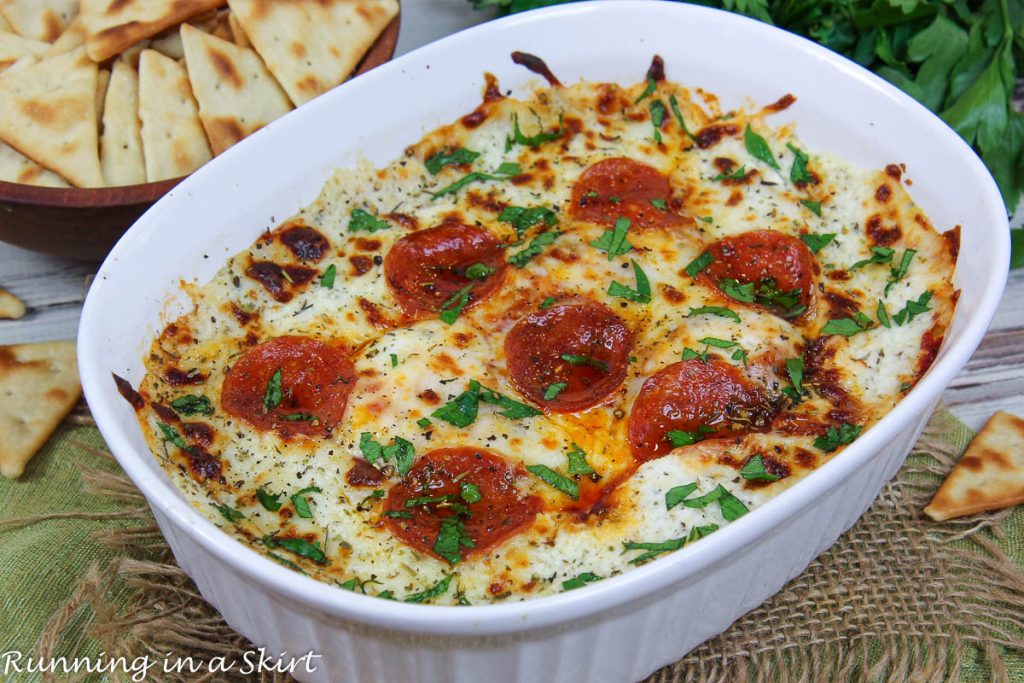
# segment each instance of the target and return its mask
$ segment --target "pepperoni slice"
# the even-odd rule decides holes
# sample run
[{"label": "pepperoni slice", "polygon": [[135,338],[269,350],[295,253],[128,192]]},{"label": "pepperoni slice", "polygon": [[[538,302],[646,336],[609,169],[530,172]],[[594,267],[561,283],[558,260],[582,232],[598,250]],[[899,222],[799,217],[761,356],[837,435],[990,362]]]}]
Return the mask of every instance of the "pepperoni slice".
[{"label": "pepperoni slice", "polygon": [[653,201],[667,208],[671,195],[671,186],[668,179],[654,167],[624,157],[616,157],[597,162],[585,170],[574,186],[571,213],[574,218],[611,226],[621,217],[629,219],[634,229],[669,227],[681,223],[680,217],[668,210],[664,210],[651,203]]},{"label": "pepperoni slice", "polygon": [[473,545],[458,543],[454,551],[463,557],[482,553],[529,526],[540,509],[540,501],[537,497],[520,495],[515,485],[516,479],[526,475],[492,452],[466,447],[451,447],[431,451],[420,457],[405,477],[390,489],[384,507],[387,526],[396,537],[420,551],[439,557],[435,549],[445,519],[457,516]]},{"label": "pepperoni slice", "polygon": [[554,411],[567,412],[582,410],[596,404],[616,389],[625,378],[633,337],[632,332],[622,320],[606,307],[596,303],[587,302],[555,306],[532,314],[516,323],[506,336],[505,343],[506,362],[512,381],[522,393],[536,403]]},{"label": "pepperoni slice", "polygon": [[741,374],[736,367],[715,356],[709,356],[707,360],[694,359],[673,363],[647,379],[642,386],[631,412],[628,425],[628,438],[636,460],[643,461],[659,458],[675,448],[667,435],[671,431],[688,432],[702,438],[720,438],[767,430],[776,411],[763,390]]},{"label": "pepperoni slice", "polygon": [[741,295],[744,299],[752,297],[747,303],[756,303],[783,317],[792,318],[798,316],[806,310],[812,299],[814,284],[815,259],[807,246],[799,239],[774,230],[756,230],[724,238],[707,248],[713,259],[701,275],[728,295],[736,297],[723,280],[732,280],[741,285],[753,284],[754,288]]},{"label": "pepperoni slice", "polygon": [[[500,242],[487,229],[456,223],[446,223],[435,227],[411,233],[398,240],[384,259],[384,270],[389,287],[404,311],[411,315],[437,312],[459,292],[471,284],[469,306],[482,300],[500,285],[506,264]],[[476,264],[483,264],[486,277],[471,280],[466,271]]]},{"label": "pepperoni slice", "polygon": [[[226,412],[261,430],[275,430],[285,438],[297,434],[326,437],[343,416],[349,394],[354,385],[355,375],[352,363],[344,352],[314,339],[300,336],[283,336],[262,343],[250,349],[232,365],[224,380],[221,399]],[[280,402],[271,397],[271,407],[267,404],[268,394],[278,393],[267,389],[280,369]]]}]

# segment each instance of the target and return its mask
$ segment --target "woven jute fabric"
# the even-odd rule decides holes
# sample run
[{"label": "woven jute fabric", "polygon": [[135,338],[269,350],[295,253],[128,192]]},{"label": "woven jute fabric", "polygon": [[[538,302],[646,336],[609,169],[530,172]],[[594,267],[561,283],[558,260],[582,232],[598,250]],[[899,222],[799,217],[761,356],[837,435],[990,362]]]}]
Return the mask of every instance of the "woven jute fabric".
[{"label": "woven jute fabric", "polygon": [[[871,681],[1024,680],[1024,578],[1018,569],[1024,558],[1024,512],[1007,511],[935,525],[920,513],[944,475],[952,468],[972,434],[944,410],[937,412],[908,461],[859,522],[779,594],[676,663],[654,674],[648,681]],[[111,510],[81,514],[111,516],[92,536],[114,558],[108,562],[93,562],[46,624],[35,645],[35,655],[46,657],[102,652],[109,656],[169,658],[190,657],[196,662],[238,658],[253,646],[225,624],[176,564],[135,487],[110,463],[110,456],[97,447],[77,445],[95,463],[79,466],[87,495],[118,504]],[[152,672],[148,680],[173,682],[233,679],[222,673],[205,675]],[[0,522],[0,531],[29,528],[40,520],[34,516]],[[264,674],[263,681],[290,682],[289,676]]]}]

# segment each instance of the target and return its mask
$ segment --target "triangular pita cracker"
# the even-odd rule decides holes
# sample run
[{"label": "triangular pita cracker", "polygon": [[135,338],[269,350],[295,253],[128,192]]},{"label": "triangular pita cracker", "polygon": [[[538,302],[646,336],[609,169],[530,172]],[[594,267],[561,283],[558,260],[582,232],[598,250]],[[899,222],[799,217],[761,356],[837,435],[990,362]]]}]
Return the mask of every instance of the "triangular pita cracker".
[{"label": "triangular pita cracker", "polygon": [[0,287],[0,319],[19,319],[24,316],[26,309],[25,304],[14,295]]},{"label": "triangular pita cracker", "polygon": [[105,105],[105,99],[111,74],[110,70],[100,69],[97,74],[96,103],[96,112],[97,122],[102,122]]},{"label": "triangular pita cracker", "polygon": [[120,186],[146,183],[146,177],[138,113],[139,97],[138,75],[129,64],[119,59],[114,64],[106,97],[100,151],[103,174],[109,186]]},{"label": "triangular pita cracker", "polygon": [[46,43],[25,38],[11,32],[0,31],[0,72],[21,58],[27,56],[42,57],[51,45]]},{"label": "triangular pita cracker", "polygon": [[69,187],[68,183],[61,177],[37,164],[4,143],[0,141],[0,181],[31,185],[50,187]]},{"label": "triangular pita cracker", "polygon": [[151,37],[172,26],[203,12],[213,9],[224,4],[224,0],[81,0],[81,13],[87,34],[86,43],[89,56],[96,61],[102,61],[121,52],[126,48],[143,39]]},{"label": "triangular pita cracker", "polygon": [[0,474],[12,478],[19,477],[30,459],[44,444],[81,397],[81,390],[76,361],[75,344],[72,340],[0,347]]},{"label": "triangular pita cracker", "polygon": [[194,93],[199,105],[199,115],[215,154],[219,154],[268,123],[282,116],[292,108],[290,102],[255,52],[203,32],[186,24],[181,27],[187,69]]},{"label": "triangular pita cracker", "polygon": [[248,48],[252,46],[235,14],[229,11],[228,17],[229,25],[231,29],[233,42],[241,47],[245,47]]},{"label": "triangular pita cracker", "polygon": [[185,67],[153,50],[142,51],[139,64],[139,114],[142,126],[141,133],[147,180],[151,182],[188,175],[212,157],[198,114],[198,108],[192,93]]},{"label": "triangular pita cracker", "polygon": [[85,34],[83,25],[80,17],[76,17],[62,34],[49,47],[43,55],[45,57],[55,56],[61,54],[71,51],[83,45],[85,40]]},{"label": "triangular pita cracker", "polygon": [[1024,420],[1006,412],[997,412],[988,422],[971,443],[959,462],[940,487],[932,501],[923,511],[936,522],[989,510],[997,510],[1024,502]]},{"label": "triangular pita cracker", "polygon": [[258,53],[296,106],[306,102],[339,84],[349,77],[365,53],[398,12],[398,0],[292,0],[288,2],[268,2],[264,0],[229,0],[229,6]]},{"label": "triangular pita cracker", "polygon": [[13,28],[7,20],[0,13],[0,31],[14,32]]},{"label": "triangular pita cracker", "polygon": [[19,70],[38,63],[39,59],[33,55],[29,54],[21,57],[5,67],[0,62],[0,73],[13,73]]},{"label": "triangular pita cracker", "polygon": [[74,185],[81,187],[97,187],[103,185],[98,153],[98,128],[96,116],[97,65],[88,58],[82,47],[72,52],[50,58],[16,72],[0,74],[0,139],[37,163],[58,173]]},{"label": "triangular pita cracker", "polygon": [[79,0],[0,0],[0,12],[18,34],[31,39],[52,43],[62,34],[78,13]]}]

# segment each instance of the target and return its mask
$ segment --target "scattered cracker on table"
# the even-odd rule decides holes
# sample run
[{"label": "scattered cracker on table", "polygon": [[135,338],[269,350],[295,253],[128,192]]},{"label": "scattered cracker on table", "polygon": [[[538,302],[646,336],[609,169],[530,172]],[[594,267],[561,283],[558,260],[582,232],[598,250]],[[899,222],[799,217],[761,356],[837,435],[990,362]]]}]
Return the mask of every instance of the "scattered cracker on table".
[{"label": "scattered cracker on table", "polygon": [[0,287],[0,319],[19,319],[24,316],[26,309],[25,304],[14,295]]}]

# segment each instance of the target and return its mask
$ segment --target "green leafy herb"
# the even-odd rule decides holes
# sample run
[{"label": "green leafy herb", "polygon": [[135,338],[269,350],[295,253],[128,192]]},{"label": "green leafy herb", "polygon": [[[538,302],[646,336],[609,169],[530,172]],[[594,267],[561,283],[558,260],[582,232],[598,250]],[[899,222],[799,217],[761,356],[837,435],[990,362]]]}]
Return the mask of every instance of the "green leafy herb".
[{"label": "green leafy herb", "polygon": [[245,518],[245,515],[241,512],[225,504],[214,504],[214,506],[223,517],[230,523],[236,523]]},{"label": "green leafy herb", "polygon": [[628,541],[623,543],[624,551],[637,550],[642,550],[647,551],[629,561],[630,564],[641,564],[650,560],[661,554],[674,551],[683,547],[686,543],[686,538],[677,538],[658,543],[648,542],[632,542]]},{"label": "green leafy herb", "polygon": [[742,284],[736,280],[731,278],[722,278],[718,283],[718,288],[727,296],[735,300],[745,303],[753,303],[755,299],[755,283],[751,282]]},{"label": "green leafy herb", "polygon": [[673,93],[669,98],[670,107],[680,127],[683,131],[691,140],[696,141],[696,136],[689,131],[681,112],[676,96]]},{"label": "green leafy herb", "polygon": [[518,114],[514,113],[512,117],[513,121],[513,135],[506,139],[506,150],[511,149],[513,143],[529,147],[538,147],[544,143],[560,138],[564,133],[564,114],[559,114],[559,128],[555,131],[546,133],[542,132],[532,136],[525,136],[520,129],[518,121]]},{"label": "green leafy herb", "polygon": [[742,361],[745,367],[747,365],[748,355],[746,351],[741,348],[734,351],[731,357],[732,360]]},{"label": "green leafy herb", "polygon": [[211,415],[215,412],[209,399],[203,395],[197,395],[187,394],[173,400],[170,404],[171,408],[182,415],[189,416],[198,414],[201,415]]},{"label": "green leafy herb", "polygon": [[482,495],[478,486],[472,483],[464,481],[460,481],[460,495],[464,502],[471,504],[478,502],[482,499]]},{"label": "green leafy herb", "polygon": [[621,217],[616,220],[613,230],[605,230],[603,234],[596,240],[590,243],[590,245],[608,254],[609,262],[618,256],[629,252],[633,246],[627,241],[627,234],[631,224],[631,220]]},{"label": "green leafy herb", "polygon": [[805,365],[803,357],[786,359],[785,366],[793,388],[798,400],[803,393],[803,389],[802,382]]},{"label": "green leafy herb", "polygon": [[631,260],[634,269],[636,280],[636,288],[635,290],[614,280],[609,287],[608,294],[616,297],[623,298],[636,303],[649,303],[651,300],[651,289],[649,279],[639,265],[635,260]]},{"label": "green leafy herb", "polygon": [[458,291],[442,304],[439,310],[439,319],[450,325],[455,323],[469,302],[471,290],[475,287],[475,283],[471,283]]},{"label": "green leafy herb", "polygon": [[667,211],[668,209],[666,201],[662,199],[651,199],[649,203],[656,208],[662,211]]},{"label": "green leafy herb", "polygon": [[397,367],[399,363],[399,359],[397,355],[393,353],[389,354],[390,364],[392,368]]},{"label": "green leafy herb", "polygon": [[480,401],[496,406],[499,409],[498,414],[513,420],[539,415],[542,412],[524,403],[516,401],[506,396],[486,387],[482,387],[479,396]]},{"label": "green leafy herb", "polygon": [[567,388],[568,384],[567,382],[560,382],[551,384],[547,387],[543,395],[543,400],[550,401],[554,400],[558,396]]},{"label": "green leafy herb", "polygon": [[777,481],[780,477],[767,471],[765,467],[762,455],[758,454],[749,459],[742,469],[740,473],[743,478],[747,480],[758,480],[771,482]]},{"label": "green leafy herb", "polygon": [[800,234],[800,238],[815,255],[822,249],[833,241],[837,234],[834,233],[827,233],[821,234],[814,233]]},{"label": "green leafy herb", "polygon": [[554,226],[557,221],[555,212],[551,209],[543,206],[531,207],[510,206],[505,208],[497,218],[501,221],[511,223],[517,231],[521,235],[532,226],[543,223],[550,227]]},{"label": "green leafy herb", "polygon": [[327,564],[327,558],[323,550],[318,546],[302,538],[279,538],[275,536],[265,536],[263,539],[265,546],[284,549],[298,556],[309,559],[319,564],[323,565]]},{"label": "green leafy herb", "polygon": [[537,235],[531,241],[527,247],[508,258],[508,262],[519,268],[525,267],[527,263],[535,257],[543,253],[544,248],[552,244],[562,233],[555,231],[548,231]]},{"label": "green leafy herb", "polygon": [[703,362],[707,362],[708,353],[706,351],[702,353],[688,347],[685,347],[681,355],[682,360],[689,360],[698,359]]},{"label": "green leafy herb", "polygon": [[902,254],[899,265],[890,269],[890,276],[883,294],[888,295],[890,289],[905,276],[914,257],[917,252],[913,249],[906,249]]},{"label": "green leafy herb", "polygon": [[871,327],[871,321],[862,313],[858,312],[854,318],[850,318],[830,319],[822,329],[820,333],[822,336],[835,335],[850,337],[854,335],[865,331]]},{"label": "green leafy herb", "polygon": [[821,208],[822,202],[804,199],[800,203],[809,210],[816,215],[820,217],[821,215]]},{"label": "green leafy herb", "polygon": [[586,460],[586,454],[577,444],[573,443],[572,449],[567,452],[568,465],[567,468],[568,473],[572,475],[579,475],[588,476],[596,473]]},{"label": "green leafy herb", "polygon": [[539,306],[540,310],[545,310],[550,307],[556,303],[557,299],[556,297],[546,297]]},{"label": "green leafy herb", "polygon": [[710,216],[702,216],[698,217],[700,220],[704,222],[709,224],[713,222],[713,217],[709,215]]},{"label": "green leafy herb", "polygon": [[686,507],[701,509],[720,499],[724,495],[729,492],[720,484],[716,488],[704,495],[682,501]]},{"label": "green leafy herb", "polygon": [[307,413],[297,412],[283,415],[283,418],[288,421],[296,422],[300,421],[315,422],[318,420],[317,416]]},{"label": "green leafy herb", "polygon": [[755,132],[748,123],[744,133],[744,141],[747,152],[757,159],[767,164],[774,169],[779,169],[780,165],[774,156],[767,142],[762,136]]},{"label": "green leafy herb", "polygon": [[735,312],[729,308],[718,306],[703,306],[696,308],[691,308],[686,317],[693,317],[706,314],[713,315],[729,319],[737,322],[741,322],[740,316]]},{"label": "green leafy herb", "polygon": [[704,337],[698,341],[708,346],[725,349],[731,348],[737,346],[737,342],[729,340],[724,340],[713,337]]},{"label": "green leafy herb", "polygon": [[498,270],[483,263],[478,262],[470,265],[465,271],[466,277],[472,280],[485,280]]},{"label": "green leafy herb", "polygon": [[679,430],[671,430],[666,433],[666,436],[674,448],[688,446],[703,440],[709,434],[713,434],[715,430],[705,425],[700,425],[696,432],[691,432]]},{"label": "green leafy herb", "polygon": [[267,383],[263,404],[266,411],[273,410],[279,406],[283,398],[283,393],[281,384],[282,380],[282,370],[278,368]]},{"label": "green leafy herb", "polygon": [[652,76],[647,76],[647,83],[645,88],[633,103],[638,104],[645,99],[650,96],[655,92],[657,84],[655,80]]},{"label": "green leafy herb", "polygon": [[387,510],[382,513],[385,517],[393,518],[412,519],[412,513],[408,511],[402,510]]},{"label": "green leafy herb", "polygon": [[670,510],[682,503],[683,501],[697,489],[698,485],[696,482],[688,484],[674,487],[668,490],[665,497],[667,509]]},{"label": "green leafy herb", "polygon": [[735,181],[741,181],[745,180],[747,172],[744,165],[728,170],[723,171],[712,178],[712,182]]},{"label": "green leafy herb", "polygon": [[348,227],[349,232],[365,231],[371,233],[390,228],[390,224],[386,220],[379,219],[365,210],[356,208],[351,212],[350,221]]},{"label": "green leafy herb", "polygon": [[861,260],[852,265],[847,269],[852,271],[871,264],[890,263],[894,253],[893,249],[886,247],[871,247],[872,254],[870,258]]},{"label": "green leafy herb", "polygon": [[579,496],[579,488],[577,482],[561,474],[542,464],[526,466],[526,470],[550,486],[576,500]]},{"label": "green leafy herb", "polygon": [[433,547],[434,552],[445,559],[451,564],[457,564],[462,560],[461,548],[475,548],[475,543],[466,530],[463,521],[456,515],[446,517],[442,520],[438,536]]},{"label": "green leafy herb", "polygon": [[261,505],[267,510],[271,512],[276,512],[282,507],[282,502],[280,499],[283,494],[282,493],[272,494],[261,487],[257,489],[256,496]]},{"label": "green leafy herb", "polygon": [[603,577],[597,575],[590,572],[584,572],[562,583],[563,590],[567,591],[583,587],[585,584],[601,580]]},{"label": "green leafy herb", "polygon": [[665,120],[666,110],[664,105],[661,100],[654,100],[650,103],[649,108],[653,129],[653,138],[656,143],[662,143],[662,137],[660,129]]},{"label": "green leafy herb", "polygon": [[432,587],[423,591],[409,595],[404,600],[404,602],[411,603],[422,603],[428,600],[442,595],[447,592],[450,586],[453,575],[447,575]]},{"label": "green leafy herb", "polygon": [[175,428],[159,421],[157,425],[166,440],[167,440],[179,448],[186,451],[190,450],[188,445]]},{"label": "green leafy herb", "polygon": [[859,425],[854,425],[846,423],[842,423],[839,427],[829,427],[825,435],[817,437],[813,445],[818,448],[826,452],[833,452],[841,445],[845,445],[853,442],[861,434],[863,427]]},{"label": "green leafy herb", "polygon": [[794,161],[790,171],[790,181],[796,184],[816,184],[819,180],[808,170],[807,166],[809,159],[807,154],[795,146],[791,143],[787,143],[787,147],[794,155]]},{"label": "green leafy herb", "polygon": [[471,379],[469,388],[455,398],[438,408],[432,413],[432,417],[445,421],[459,428],[463,428],[473,423],[477,417],[479,406],[479,398],[480,384]]},{"label": "green leafy herb", "polygon": [[432,422],[429,418],[424,417],[417,420],[417,424],[421,429],[425,429],[431,426]]},{"label": "green leafy herb", "polygon": [[931,291],[924,291],[917,300],[908,300],[903,308],[892,316],[893,321],[898,325],[902,326],[912,321],[918,315],[922,314],[931,310],[928,305],[932,296]]},{"label": "green leafy herb", "polygon": [[731,492],[725,491],[719,499],[719,503],[723,517],[728,521],[734,521],[749,512],[749,510],[744,503]]},{"label": "green leafy herb", "polygon": [[692,261],[686,266],[685,271],[690,277],[696,278],[698,274],[713,262],[713,255],[709,252],[704,252]]},{"label": "green leafy herb", "polygon": [[879,324],[886,328],[891,328],[891,322],[883,300],[880,299],[876,310],[876,314]]},{"label": "green leafy herb", "polygon": [[603,372],[608,372],[609,368],[607,364],[603,362],[586,355],[570,354],[561,354],[560,358],[573,366],[589,366]]},{"label": "green leafy herb", "polygon": [[446,166],[451,164],[458,165],[471,164],[475,159],[479,157],[480,153],[461,147],[456,148],[445,148],[436,153],[426,160],[425,166],[432,175],[436,175]]},{"label": "green leafy herb", "polygon": [[321,489],[315,486],[311,486],[303,489],[289,497],[299,518],[312,518],[313,514],[309,506],[309,501],[308,494],[313,493],[322,493]]},{"label": "green leafy herb", "polygon": [[322,274],[319,285],[323,288],[332,289],[335,281],[337,268],[335,264],[330,264],[326,270]]},{"label": "green leafy herb", "polygon": [[520,166],[516,163],[512,162],[504,162],[492,173],[472,172],[460,179],[436,192],[431,195],[431,199],[435,200],[440,197],[449,194],[456,193],[464,187],[474,182],[495,181],[503,181],[508,180],[522,173]]},{"label": "green leafy herb", "polygon": [[360,436],[359,448],[367,462],[373,464],[379,459],[395,461],[397,470],[400,476],[404,476],[412,466],[415,456],[415,450],[412,443],[401,437],[394,437],[392,443],[385,446],[376,441],[371,433],[363,432]]}]

